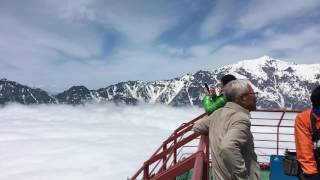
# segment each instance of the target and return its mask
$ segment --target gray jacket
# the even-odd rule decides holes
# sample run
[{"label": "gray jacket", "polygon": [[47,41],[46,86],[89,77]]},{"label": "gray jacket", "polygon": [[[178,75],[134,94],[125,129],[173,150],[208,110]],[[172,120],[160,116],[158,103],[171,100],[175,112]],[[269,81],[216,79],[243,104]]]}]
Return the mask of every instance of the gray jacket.
[{"label": "gray jacket", "polygon": [[217,110],[208,117],[205,117],[197,122],[193,127],[193,131],[202,134],[209,134],[209,138],[212,158],[213,173],[215,177],[215,180],[260,180],[260,169],[257,161],[257,157],[254,151],[254,146],[253,137],[250,128],[251,125],[249,117],[250,116],[249,111],[237,104],[229,101],[225,106]]}]

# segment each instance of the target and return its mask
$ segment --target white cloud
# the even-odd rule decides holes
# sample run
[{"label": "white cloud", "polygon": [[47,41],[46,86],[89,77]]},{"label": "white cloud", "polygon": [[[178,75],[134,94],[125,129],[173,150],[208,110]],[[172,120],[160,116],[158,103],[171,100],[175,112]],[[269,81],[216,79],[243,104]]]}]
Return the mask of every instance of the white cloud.
[{"label": "white cloud", "polygon": [[[227,44],[216,50],[213,49],[214,46],[210,44],[204,44],[191,47],[187,53],[193,54],[197,59],[201,59],[201,62],[194,61],[195,63],[206,64],[212,69],[228,64],[235,63],[235,61],[238,61],[246,59],[254,59],[262,56],[263,55],[269,55],[280,59],[294,61],[297,63],[318,63],[320,60],[318,54],[320,47],[318,43],[320,40],[318,35],[320,30],[317,26],[310,25],[298,32],[292,33],[284,33],[275,32],[269,29],[265,30],[263,35],[264,39],[260,41],[254,41],[250,44],[239,44],[241,45],[233,44]],[[274,53],[280,51],[286,56],[282,57],[278,57]]]},{"label": "white cloud", "polygon": [[288,52],[288,58],[286,58],[290,61],[293,61],[297,63],[304,64],[309,64],[313,63],[315,64],[319,64],[320,60],[319,54],[320,50],[320,46],[319,45],[315,45],[315,46],[306,47],[296,50],[298,49],[293,49],[293,50]]},{"label": "white cloud", "polygon": [[[32,61],[35,61],[35,64],[47,61],[53,60],[53,57],[58,51],[67,55],[72,56],[76,58],[89,58],[100,53],[99,47],[101,43],[97,35],[92,35],[90,42],[86,42],[87,38],[82,38],[76,39],[70,38],[60,35],[53,33],[49,33],[45,30],[40,28],[31,27],[22,22],[17,21],[12,18],[6,17],[1,17],[0,22],[3,27],[0,34],[1,39],[3,39],[0,44],[2,51],[3,49],[2,57],[11,63],[16,63],[17,66],[21,63],[25,63],[20,59],[22,58],[27,59],[27,63],[22,65],[33,65]],[[86,43],[91,43],[91,46],[87,46]]]},{"label": "white cloud", "polygon": [[81,0],[79,4],[78,0],[68,0],[67,2],[63,1],[56,1],[54,2],[48,1],[49,4],[54,4],[58,11],[55,13],[61,14],[62,18],[73,21],[74,20],[78,20],[91,21],[111,29],[114,29],[124,35],[129,44],[140,45],[146,44],[151,42],[154,40],[165,31],[173,27],[178,21],[185,14],[184,10],[176,11],[176,8],[179,8],[179,4],[172,2],[159,2],[143,0],[133,1],[121,1],[111,0],[107,1]]},{"label": "white cloud", "polygon": [[221,32],[221,30],[227,26],[230,26],[230,20],[231,14],[230,9],[232,3],[233,2],[224,0],[220,0],[213,3],[212,4],[212,9],[211,11],[204,20],[200,28],[200,36],[204,39],[209,38],[216,35]]},{"label": "white cloud", "polygon": [[[267,31],[253,32],[256,28],[262,27],[278,20],[298,16],[309,10],[314,13],[311,6],[319,3],[312,0],[302,2],[298,1],[255,1],[244,8],[235,6],[248,5],[231,1],[216,1],[212,3],[206,3],[187,0],[179,1],[160,1],[138,0],[134,1],[100,0],[60,0],[55,1],[47,0],[43,4],[32,0],[20,7],[8,2],[10,8],[1,9],[0,18],[0,76],[26,85],[39,87],[56,92],[60,92],[73,85],[84,85],[91,89],[105,87],[117,82],[129,80],[147,80],[169,79],[200,70],[212,69],[244,59],[256,58],[266,54],[272,56],[274,52],[284,51],[288,58],[304,63],[314,63],[318,61],[317,54],[319,47],[318,24],[305,22],[306,26],[302,31],[294,33],[278,32],[280,28],[271,25]],[[178,44],[182,42],[173,42],[178,37],[165,37],[165,39],[157,39],[168,30],[181,33],[176,36],[184,36],[183,40],[186,44]],[[212,6],[212,10],[205,19],[196,19],[200,24],[190,17],[196,12],[202,10],[204,15],[209,8],[203,6]],[[228,28],[236,30],[233,34],[226,36],[215,36]],[[5,7],[6,3],[1,3],[1,7]],[[275,8],[274,4],[279,4]],[[256,34],[258,38],[254,39]],[[250,40],[252,44],[248,45]],[[238,27],[239,23],[243,24]]]},{"label": "white cloud", "polygon": [[0,160],[1,158],[0,166],[1,170],[0,179],[5,180],[24,180],[39,179],[54,180],[58,179],[63,180],[76,180],[123,179],[132,176],[140,167],[143,163],[181,123],[186,122],[199,115],[203,110],[199,108],[175,108],[159,105],[125,106],[116,106],[111,105],[95,105],[77,106],[51,105],[31,106],[11,105],[0,109]]},{"label": "white cloud", "polygon": [[267,41],[265,44],[265,46],[275,50],[277,49],[281,50],[282,49],[294,49],[298,50],[303,48],[307,48],[309,44],[310,45],[315,42],[315,43],[320,41],[320,37],[318,35],[320,32],[320,28],[311,26],[312,27],[307,27],[300,32],[296,33],[285,34],[281,33],[268,33],[266,36]]},{"label": "white cloud", "polygon": [[73,21],[80,21],[84,19],[92,21],[95,21],[96,19],[96,14],[94,10],[91,6],[91,4],[94,2],[91,0],[79,0],[75,1],[71,0],[67,0],[62,3],[60,2],[50,2],[53,3],[57,3],[55,4],[59,6],[60,13],[59,14],[62,18]]},{"label": "white cloud", "polygon": [[76,43],[76,42],[53,35],[44,35],[42,39],[41,36],[39,39],[35,40],[35,43],[43,48],[48,48],[53,50],[57,50],[61,52],[65,53],[68,55],[73,56],[76,58],[90,59],[91,56],[94,56],[99,54],[99,48],[95,49],[88,49],[88,47],[84,47],[81,45]]},{"label": "white cloud", "polygon": [[199,45],[191,47],[190,50],[191,53],[198,58],[204,57],[205,56],[209,56],[213,50],[213,45],[209,44],[202,44],[204,45]]},{"label": "white cloud", "polygon": [[158,48],[166,53],[170,54],[174,56],[181,56],[185,54],[185,49],[183,48],[171,47],[165,44],[162,44],[158,46]]},{"label": "white cloud", "polygon": [[[77,61],[78,58],[85,62],[89,62],[92,56],[98,56],[101,52],[101,48],[102,38],[99,38],[99,34],[93,34],[89,37],[68,37],[54,33],[50,33],[45,30],[40,28],[32,27],[14,19],[6,16],[0,16],[0,22],[2,26],[0,33],[0,37],[2,40],[0,42],[0,55],[1,65],[0,63],[1,76],[30,86],[39,85],[49,86],[53,84],[59,84],[59,90],[65,87],[61,87],[66,76],[83,72],[77,72],[73,67],[68,71],[63,71],[64,68],[59,69],[60,65],[68,64],[68,61]],[[53,78],[62,75],[61,80]],[[81,61],[76,64],[83,64]]]},{"label": "white cloud", "polygon": [[239,22],[243,28],[247,30],[251,30],[258,29],[275,21],[283,20],[288,17],[297,16],[307,12],[320,5],[320,2],[317,0],[307,0],[303,1],[299,0],[270,0],[266,1],[253,1],[253,3],[249,4],[245,12],[244,10],[244,15],[239,17]]}]

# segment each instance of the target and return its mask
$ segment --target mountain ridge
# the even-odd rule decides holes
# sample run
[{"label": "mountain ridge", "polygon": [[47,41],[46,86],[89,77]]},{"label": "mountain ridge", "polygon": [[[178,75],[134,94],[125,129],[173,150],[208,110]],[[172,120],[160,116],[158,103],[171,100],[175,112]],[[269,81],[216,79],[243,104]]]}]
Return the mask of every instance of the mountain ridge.
[{"label": "mountain ridge", "polygon": [[239,61],[238,63],[228,65],[209,71],[200,70],[194,73],[190,73],[183,76],[174,78],[167,80],[159,80],[147,82],[141,80],[121,82],[102,88],[95,90],[90,90],[84,86],[73,86],[63,92],[51,95],[45,91],[38,88],[32,88],[4,79],[0,79],[0,104],[5,104],[11,102],[17,102],[23,104],[70,104],[75,105],[90,102],[100,103],[113,102],[117,104],[126,104],[135,105],[141,103],[148,103],[153,104],[157,103],[166,104],[174,106],[202,106],[203,91],[202,87],[204,83],[212,84],[219,87],[219,79],[226,74],[232,74],[241,79],[249,79],[255,91],[259,92],[258,105],[259,108],[276,108],[299,109],[306,108],[310,102],[309,98],[312,88],[320,84],[320,64],[298,64],[275,59],[268,56],[263,56],[256,59]]}]

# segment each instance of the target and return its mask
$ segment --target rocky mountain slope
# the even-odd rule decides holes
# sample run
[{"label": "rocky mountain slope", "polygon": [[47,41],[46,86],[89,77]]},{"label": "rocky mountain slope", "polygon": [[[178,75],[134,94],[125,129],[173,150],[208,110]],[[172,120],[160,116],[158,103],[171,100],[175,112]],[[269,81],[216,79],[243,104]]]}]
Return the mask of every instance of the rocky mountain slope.
[{"label": "rocky mountain slope", "polygon": [[299,109],[307,107],[309,102],[309,98],[312,88],[320,84],[320,64],[297,64],[274,59],[268,56],[264,56],[260,58],[251,60],[245,60],[210,71],[199,71],[193,74],[188,74],[181,77],[168,80],[162,80],[149,82],[135,81],[122,82],[95,90],[90,90],[83,86],[74,86],[63,92],[55,95],[51,95],[40,89],[33,89],[5,79],[0,80],[0,104],[4,104],[10,102],[16,102],[25,104],[57,103],[74,105],[89,102],[105,103],[107,102],[122,103],[134,105],[140,103],[159,103],[177,106],[181,106],[192,105],[201,106],[201,101],[203,97],[203,92],[202,87],[205,82],[214,86],[219,86],[219,79],[226,74],[232,74],[241,79],[249,79],[252,83],[255,91],[259,92],[258,99],[258,106],[261,108],[280,108]]}]

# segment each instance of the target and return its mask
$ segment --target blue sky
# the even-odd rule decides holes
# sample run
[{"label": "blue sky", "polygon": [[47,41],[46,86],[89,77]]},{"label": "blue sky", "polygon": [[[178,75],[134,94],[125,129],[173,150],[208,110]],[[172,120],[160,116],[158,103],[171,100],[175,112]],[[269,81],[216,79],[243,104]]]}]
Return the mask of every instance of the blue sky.
[{"label": "blue sky", "polygon": [[34,87],[38,87],[51,91],[62,91],[73,85],[84,85],[91,89],[95,89],[107,86],[117,82],[131,80],[141,80],[148,81],[164,79],[169,79],[200,70],[210,70],[245,59],[251,59],[266,55],[276,58],[301,63],[319,63],[320,41],[320,0],[314,0],[219,0],[83,0],[50,0],[36,1],[0,0],[0,77],[19,82]]}]

